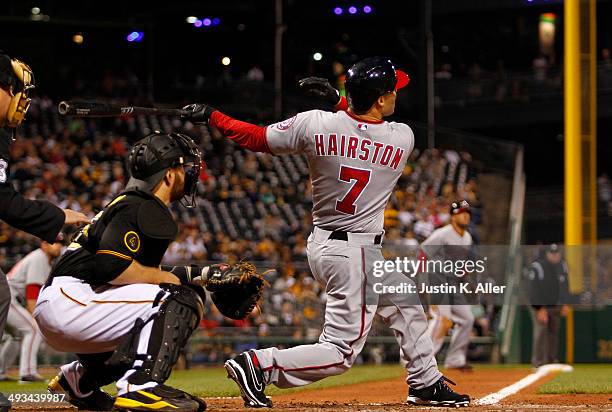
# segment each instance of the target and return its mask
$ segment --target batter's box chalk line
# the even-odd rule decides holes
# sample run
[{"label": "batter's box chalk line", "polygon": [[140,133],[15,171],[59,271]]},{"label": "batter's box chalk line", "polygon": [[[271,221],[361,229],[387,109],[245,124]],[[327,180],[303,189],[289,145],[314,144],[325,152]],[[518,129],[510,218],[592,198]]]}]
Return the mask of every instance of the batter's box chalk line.
[{"label": "batter's box chalk line", "polygon": [[517,393],[523,389],[539,380],[541,378],[549,374],[559,372],[569,372],[573,371],[573,367],[571,365],[554,363],[541,366],[533,373],[526,376],[513,384],[503,388],[497,392],[488,395],[475,401],[475,405],[493,405],[498,403],[503,399],[509,396]]}]

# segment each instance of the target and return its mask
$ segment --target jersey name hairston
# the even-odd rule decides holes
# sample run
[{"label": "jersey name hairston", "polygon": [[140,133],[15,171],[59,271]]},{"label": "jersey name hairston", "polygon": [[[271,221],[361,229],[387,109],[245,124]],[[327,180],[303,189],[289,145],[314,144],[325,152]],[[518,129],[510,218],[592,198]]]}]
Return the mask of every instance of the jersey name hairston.
[{"label": "jersey name hairston", "polygon": [[373,164],[377,163],[383,166],[386,166],[396,170],[401,162],[402,157],[405,151],[404,149],[388,144],[373,141],[367,138],[362,137],[333,134],[326,136],[323,134],[315,134],[315,151],[317,156],[337,156],[368,161]]}]

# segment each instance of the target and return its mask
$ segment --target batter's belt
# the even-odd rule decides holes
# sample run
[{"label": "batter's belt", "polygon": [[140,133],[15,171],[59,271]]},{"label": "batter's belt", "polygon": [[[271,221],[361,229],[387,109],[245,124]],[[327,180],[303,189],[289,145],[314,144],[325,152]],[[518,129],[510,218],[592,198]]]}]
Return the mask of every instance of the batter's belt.
[{"label": "batter's belt", "polygon": [[340,240],[348,242],[352,244],[361,245],[381,245],[384,235],[384,231],[381,233],[357,233],[338,230],[331,231],[315,227],[313,233],[314,240],[321,243],[327,240]]}]

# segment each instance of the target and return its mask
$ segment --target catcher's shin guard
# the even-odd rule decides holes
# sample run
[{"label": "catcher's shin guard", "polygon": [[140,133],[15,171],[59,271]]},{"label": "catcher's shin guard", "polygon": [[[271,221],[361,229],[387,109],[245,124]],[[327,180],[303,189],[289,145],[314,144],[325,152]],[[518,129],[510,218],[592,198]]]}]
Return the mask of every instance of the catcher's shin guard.
[{"label": "catcher's shin guard", "polygon": [[[204,308],[202,300],[196,291],[189,287],[181,285],[162,284],[161,287],[170,294],[166,297],[157,313],[147,321],[137,320],[132,330],[126,335],[114,354],[108,362],[109,365],[132,365],[137,360],[143,360],[142,365],[133,367],[137,370],[128,377],[128,383],[139,385],[153,381],[161,384],[168,379],[172,368],[178,359],[181,349],[185,346],[188,339],[197,327],[203,315]],[[137,354],[136,350],[142,329],[148,321],[153,321],[148,347],[146,354]]]}]

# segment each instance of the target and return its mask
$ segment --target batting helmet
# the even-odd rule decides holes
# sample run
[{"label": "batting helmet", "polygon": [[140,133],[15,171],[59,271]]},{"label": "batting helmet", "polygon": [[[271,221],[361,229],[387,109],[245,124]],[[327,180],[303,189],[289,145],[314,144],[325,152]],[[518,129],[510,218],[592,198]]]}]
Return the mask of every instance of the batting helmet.
[{"label": "batting helmet", "polygon": [[187,136],[177,133],[166,134],[156,131],[135,143],[130,152],[128,162],[131,177],[127,184],[125,189],[136,189],[151,191],[160,183],[169,168],[180,166],[185,166],[184,196],[192,198],[184,203],[187,207],[195,207],[195,194],[202,163],[202,157],[199,149],[192,139]]},{"label": "batting helmet", "polygon": [[5,116],[5,122],[8,127],[14,128],[20,125],[24,119],[31,103],[30,94],[35,87],[33,73],[29,66],[19,60],[11,58],[0,50],[0,87],[7,89],[11,97],[7,112]]},{"label": "batting helmet", "polygon": [[390,59],[381,57],[371,57],[362,60],[353,65],[348,71],[346,77],[345,86],[347,93],[348,104],[353,111],[357,113],[363,113],[369,110],[370,108],[380,96],[400,89],[406,86],[410,80],[409,76],[404,72],[400,70],[396,70],[394,65]]},{"label": "batting helmet", "polygon": [[465,200],[459,200],[461,201],[456,201],[451,203],[450,208],[450,214],[453,215],[459,214],[464,212],[471,213],[471,207],[469,203]]}]

